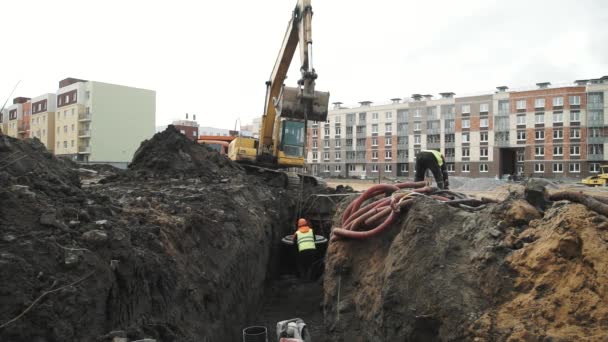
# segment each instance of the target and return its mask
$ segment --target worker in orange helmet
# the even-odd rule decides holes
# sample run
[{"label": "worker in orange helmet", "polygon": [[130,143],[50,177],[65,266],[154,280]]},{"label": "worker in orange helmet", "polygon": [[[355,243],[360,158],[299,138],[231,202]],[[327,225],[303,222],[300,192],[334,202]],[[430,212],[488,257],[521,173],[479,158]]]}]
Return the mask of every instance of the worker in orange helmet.
[{"label": "worker in orange helmet", "polygon": [[315,236],[313,230],[304,218],[300,218],[298,221],[298,228],[293,237],[294,242],[298,248],[298,268],[299,276],[307,280],[312,280],[312,267],[316,253]]}]

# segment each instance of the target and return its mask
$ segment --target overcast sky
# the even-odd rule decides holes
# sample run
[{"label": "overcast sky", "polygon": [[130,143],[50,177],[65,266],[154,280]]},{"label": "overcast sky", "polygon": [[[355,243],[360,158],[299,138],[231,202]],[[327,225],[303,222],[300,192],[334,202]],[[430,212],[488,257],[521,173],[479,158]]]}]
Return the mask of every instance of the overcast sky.
[{"label": "overcast sky", "polygon": [[[59,0],[47,1],[9,0],[2,3],[2,28],[0,32],[4,45],[0,60],[0,96],[3,102],[17,81],[22,81],[14,96],[31,97],[56,90],[60,79],[72,77],[157,90],[157,124],[165,124],[188,113],[195,113],[201,126],[232,128],[239,117],[245,123],[262,114],[266,81],[271,73],[295,0],[169,1],[135,1],[131,0],[77,1]],[[406,97],[414,93],[437,93],[451,90],[459,95],[493,90],[497,85],[524,86],[542,81],[565,82],[608,75],[608,1],[600,0],[508,0],[411,1],[399,0],[313,0],[314,65],[318,74],[317,89],[331,92],[330,102],[340,101],[349,104],[364,100],[384,102],[393,97]],[[293,86],[299,77],[299,58],[297,54],[286,83]]]}]

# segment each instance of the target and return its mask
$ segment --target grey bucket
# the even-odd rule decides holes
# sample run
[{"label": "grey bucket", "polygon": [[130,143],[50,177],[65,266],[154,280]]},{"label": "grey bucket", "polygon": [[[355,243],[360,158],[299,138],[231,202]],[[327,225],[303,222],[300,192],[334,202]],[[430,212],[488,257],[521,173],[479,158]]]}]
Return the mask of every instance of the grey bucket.
[{"label": "grey bucket", "polygon": [[243,330],[243,342],[268,342],[267,337],[267,328],[264,326],[252,326],[244,329]]}]

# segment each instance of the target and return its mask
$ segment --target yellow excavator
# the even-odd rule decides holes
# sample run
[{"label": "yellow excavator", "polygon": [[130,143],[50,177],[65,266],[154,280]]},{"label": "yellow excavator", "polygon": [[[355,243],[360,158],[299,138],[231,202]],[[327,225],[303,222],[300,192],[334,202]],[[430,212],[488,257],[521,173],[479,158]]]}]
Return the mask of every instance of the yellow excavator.
[{"label": "yellow excavator", "polygon": [[[323,122],[327,120],[329,97],[329,92],[315,91],[315,82],[317,75],[313,67],[312,38],[311,22],[313,13],[310,0],[298,0],[289,23],[283,42],[269,81],[265,82],[267,87],[263,114],[260,127],[259,138],[238,137],[229,143],[228,152],[229,158],[250,167],[264,171],[276,173],[284,177],[289,183],[293,183],[295,175],[277,170],[288,168],[303,168],[305,161],[305,150],[307,135],[307,121],[314,121]],[[298,45],[300,49],[301,67],[301,77],[296,87],[288,87],[283,84],[286,78],[288,70]],[[297,182],[302,182],[318,183],[314,177],[298,174]]]},{"label": "yellow excavator", "polygon": [[600,165],[601,173],[597,175],[587,177],[582,180],[581,183],[588,186],[608,186],[608,165]]}]

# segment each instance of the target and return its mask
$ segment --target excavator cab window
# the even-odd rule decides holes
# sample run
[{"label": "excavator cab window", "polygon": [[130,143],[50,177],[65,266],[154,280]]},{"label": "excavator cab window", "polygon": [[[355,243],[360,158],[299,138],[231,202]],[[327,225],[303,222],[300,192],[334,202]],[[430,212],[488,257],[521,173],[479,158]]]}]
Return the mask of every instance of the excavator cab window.
[{"label": "excavator cab window", "polygon": [[281,137],[280,148],[287,156],[296,157],[303,157],[304,153],[305,132],[304,131],[304,122],[292,121],[284,120],[282,123],[282,132]]}]

